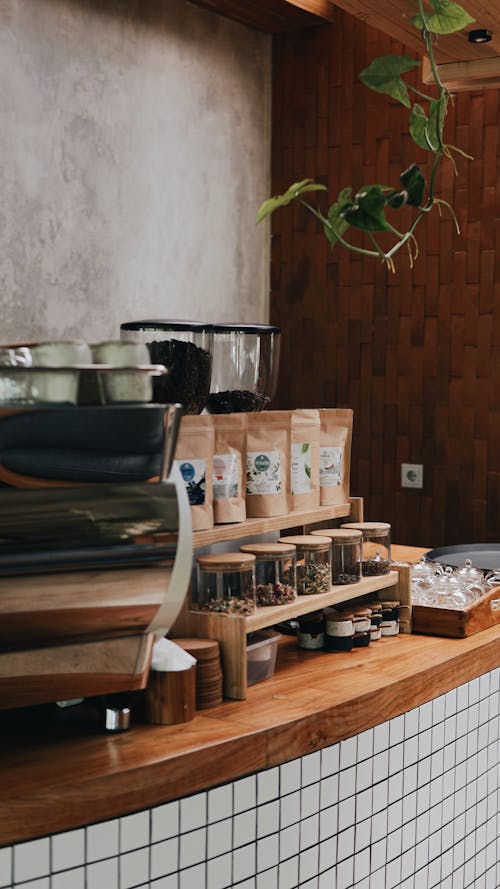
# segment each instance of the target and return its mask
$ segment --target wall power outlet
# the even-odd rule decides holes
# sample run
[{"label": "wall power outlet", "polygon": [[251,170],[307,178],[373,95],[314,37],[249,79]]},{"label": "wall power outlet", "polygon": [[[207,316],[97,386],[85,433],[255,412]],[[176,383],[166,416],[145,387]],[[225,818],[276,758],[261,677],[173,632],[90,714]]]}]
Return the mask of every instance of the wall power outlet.
[{"label": "wall power outlet", "polygon": [[415,464],[403,463],[401,466],[401,487],[406,488],[423,488],[423,464]]}]

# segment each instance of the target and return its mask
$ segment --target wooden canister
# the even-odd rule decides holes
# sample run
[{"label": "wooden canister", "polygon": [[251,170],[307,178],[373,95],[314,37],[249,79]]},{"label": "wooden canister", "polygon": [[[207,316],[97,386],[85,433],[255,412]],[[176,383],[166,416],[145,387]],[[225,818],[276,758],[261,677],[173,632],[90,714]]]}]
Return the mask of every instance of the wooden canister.
[{"label": "wooden canister", "polygon": [[196,688],[196,664],[189,669],[177,671],[159,671],[151,670],[146,691],[146,700],[148,719],[150,723],[168,725],[187,722],[193,719],[195,714]]}]

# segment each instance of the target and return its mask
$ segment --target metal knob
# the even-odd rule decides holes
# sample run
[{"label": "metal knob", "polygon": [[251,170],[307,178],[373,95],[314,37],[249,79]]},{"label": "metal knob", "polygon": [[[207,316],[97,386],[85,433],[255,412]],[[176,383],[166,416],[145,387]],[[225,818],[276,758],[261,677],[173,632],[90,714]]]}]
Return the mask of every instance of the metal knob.
[{"label": "metal knob", "polygon": [[106,705],[104,712],[104,725],[105,731],[110,733],[121,732],[128,730],[130,726],[130,708],[125,706],[114,706]]}]

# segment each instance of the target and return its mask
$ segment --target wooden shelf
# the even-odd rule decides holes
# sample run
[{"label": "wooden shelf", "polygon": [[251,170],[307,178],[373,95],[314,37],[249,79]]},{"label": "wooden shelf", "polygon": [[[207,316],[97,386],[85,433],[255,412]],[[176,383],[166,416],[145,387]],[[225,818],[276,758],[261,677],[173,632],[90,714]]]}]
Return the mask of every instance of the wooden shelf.
[{"label": "wooden shelf", "polygon": [[332,587],[329,592],[298,597],[294,602],[281,606],[259,607],[252,615],[244,616],[199,611],[188,612],[189,636],[214,639],[219,640],[223,661],[224,683],[224,694],[226,698],[244,700],[247,695],[247,654],[246,650],[247,634],[299,616],[317,611],[334,604],[395,588],[394,597],[409,607],[409,593],[396,570],[388,574],[364,579],[356,584]]},{"label": "wooden shelf", "polygon": [[[224,683],[224,694],[226,698],[245,700],[247,693],[247,656],[246,647],[248,634],[329,606],[371,594],[381,594],[385,590],[395,588],[392,597],[399,600],[405,609],[402,614],[401,627],[403,632],[411,632],[411,607],[409,577],[409,570],[402,567],[388,574],[362,579],[359,583],[332,587],[325,593],[299,596],[295,601],[283,605],[258,607],[253,614],[247,616],[198,611],[190,611],[186,603],[172,630],[172,638],[189,636],[219,640],[223,661]],[[347,503],[334,506],[318,507],[311,511],[291,513],[274,517],[251,519],[236,524],[218,525],[206,531],[200,531],[193,534],[194,549],[232,540],[240,540],[269,532],[316,524],[325,521],[349,517],[356,521],[363,521],[363,498],[350,497]]]},{"label": "wooden shelf", "polygon": [[245,0],[193,0],[197,5],[205,7],[221,15],[267,33],[276,33],[296,28],[306,27],[334,21],[335,10],[330,0],[253,0],[249,2]]},{"label": "wooden shelf", "polygon": [[283,515],[273,517],[249,519],[240,523],[217,525],[205,531],[198,531],[193,533],[193,545],[195,549],[226,541],[240,539],[253,535],[257,536],[270,531],[279,531],[289,528],[315,524],[326,520],[344,518],[354,513],[356,514],[355,521],[361,521],[359,513],[361,498],[352,498],[349,502],[335,506],[318,507],[306,512],[293,512]]},{"label": "wooden shelf", "polygon": [[[246,633],[254,632],[260,629],[316,611],[337,604],[387,589],[398,584],[400,575],[394,571],[382,576],[366,578],[358,583],[333,587],[328,592],[311,595],[301,595],[293,602],[282,605],[258,607],[254,613],[244,618],[233,616],[237,619],[244,619],[246,626]],[[226,615],[217,615],[222,619]]]}]

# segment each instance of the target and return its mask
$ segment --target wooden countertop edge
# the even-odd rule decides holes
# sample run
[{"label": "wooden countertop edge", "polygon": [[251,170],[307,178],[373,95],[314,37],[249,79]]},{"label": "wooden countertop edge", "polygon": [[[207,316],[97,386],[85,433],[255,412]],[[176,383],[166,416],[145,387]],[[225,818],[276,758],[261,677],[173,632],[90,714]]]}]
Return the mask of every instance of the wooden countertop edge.
[{"label": "wooden countertop edge", "polygon": [[[191,722],[175,726],[136,726],[123,735],[48,736],[32,739],[0,733],[0,845],[31,839],[141,810],[230,781],[322,748],[392,718],[497,667],[500,663],[500,627],[495,627],[462,640],[410,635],[384,639],[366,649],[344,654],[299,651],[291,637],[283,640],[274,677],[249,689],[247,701],[227,701],[213,710],[199,711]],[[411,560],[426,550],[400,547],[396,557]]]},{"label": "wooden countertop edge", "polygon": [[0,845],[30,839],[150,807],[197,792],[314,751],[362,731],[413,708],[500,665],[500,628],[496,627],[463,640],[416,636],[401,636],[379,642],[368,649],[341,655],[298,651],[292,638],[284,640],[276,676],[251,688],[247,701],[228,701],[213,710],[199,712],[193,721],[177,727],[139,726],[120,736],[89,736],[56,741],[12,743],[2,739],[0,762]]}]

